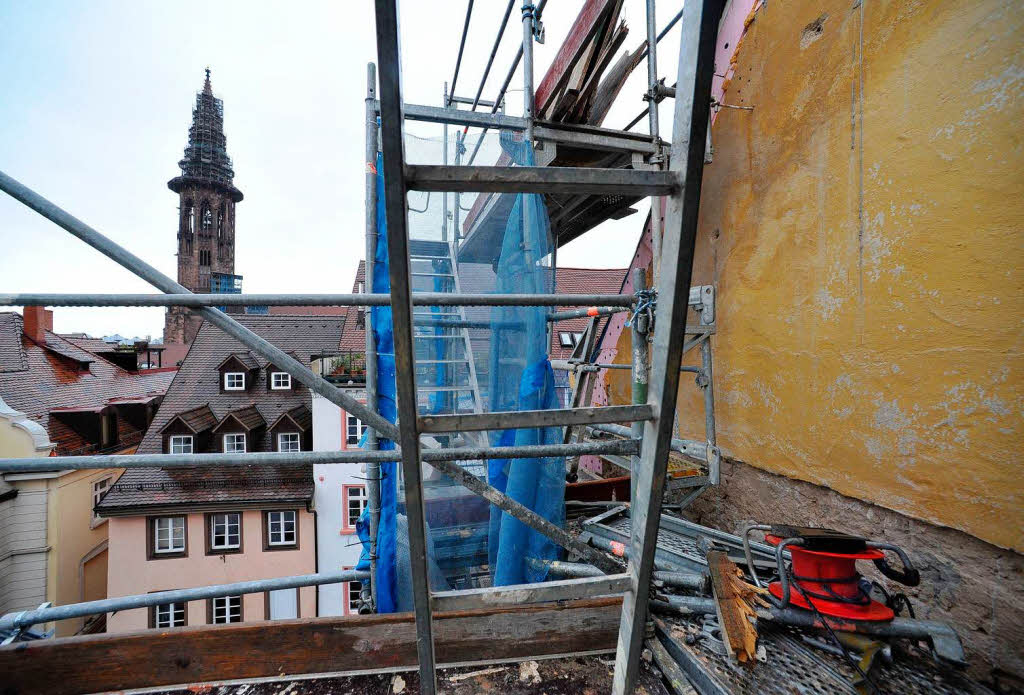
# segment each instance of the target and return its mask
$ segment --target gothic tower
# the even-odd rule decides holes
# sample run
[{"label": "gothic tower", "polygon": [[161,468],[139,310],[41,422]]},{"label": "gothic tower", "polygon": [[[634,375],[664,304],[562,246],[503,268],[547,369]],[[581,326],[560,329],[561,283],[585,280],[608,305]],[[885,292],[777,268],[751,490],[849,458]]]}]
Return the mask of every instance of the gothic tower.
[{"label": "gothic tower", "polygon": [[[207,67],[203,90],[197,94],[189,136],[183,159],[178,162],[182,174],[168,181],[168,188],[179,195],[179,222],[177,238],[178,282],[194,293],[209,293],[211,289],[211,274],[233,275],[235,248],[235,205],[243,199],[243,194],[234,185],[232,163],[226,151],[226,139],[223,128],[223,101],[213,96],[210,80],[210,71]],[[202,320],[182,307],[168,309],[165,322],[164,343],[191,343]]]}]

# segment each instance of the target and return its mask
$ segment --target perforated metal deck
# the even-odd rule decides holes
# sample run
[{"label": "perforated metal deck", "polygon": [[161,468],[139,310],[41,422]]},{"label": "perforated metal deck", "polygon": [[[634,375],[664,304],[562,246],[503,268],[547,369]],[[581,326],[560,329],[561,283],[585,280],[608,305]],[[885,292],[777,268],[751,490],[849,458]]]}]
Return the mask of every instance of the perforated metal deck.
[{"label": "perforated metal deck", "polygon": [[[759,629],[759,644],[765,647],[765,661],[749,667],[734,664],[699,641],[694,645],[686,644],[678,631],[671,630],[672,625],[685,629],[690,623],[683,619],[669,619],[659,624],[658,635],[702,695],[857,695],[853,682],[857,675],[852,666],[841,657],[805,644],[796,630],[764,625]],[[957,672],[932,662],[928,653],[897,654],[891,664],[878,663],[869,674],[879,694],[886,695],[993,695],[992,691]],[[662,626],[668,626],[668,640]]]}]

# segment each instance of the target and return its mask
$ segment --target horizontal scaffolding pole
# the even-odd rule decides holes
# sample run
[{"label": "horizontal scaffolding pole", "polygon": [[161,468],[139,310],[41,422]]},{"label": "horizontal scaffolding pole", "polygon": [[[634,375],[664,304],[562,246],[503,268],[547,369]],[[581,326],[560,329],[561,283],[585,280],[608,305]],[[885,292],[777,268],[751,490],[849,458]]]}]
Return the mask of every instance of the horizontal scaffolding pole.
[{"label": "horizontal scaffolding pole", "polygon": [[187,589],[183,589],[117,597],[6,614],[0,618],[0,631],[19,628],[25,628],[44,623],[106,613],[123,611],[165,604],[239,595],[310,586],[315,586],[353,581],[364,581],[370,577],[369,571],[345,570],[340,571],[255,580]]},{"label": "horizontal scaffolding pole", "polygon": [[444,415],[425,415],[417,418],[419,431],[432,433],[546,427],[569,425],[591,425],[597,423],[630,422],[654,419],[654,408],[648,404],[635,405],[593,407],[581,408]]},{"label": "horizontal scaffolding pole", "polygon": [[[670,445],[670,449],[699,460],[707,462],[709,444],[692,440],[677,439],[673,438]],[[610,423],[603,423],[590,425],[589,429],[626,438],[632,440],[632,433],[630,428]],[[717,455],[717,448],[713,447],[713,455]]]},{"label": "horizontal scaffolding pole", "polygon": [[406,170],[408,190],[447,192],[476,192],[613,195],[641,197],[673,195],[679,188],[678,174],[670,171],[568,167],[407,165]]},{"label": "horizontal scaffolding pole", "polygon": [[[654,580],[666,586],[700,592],[708,592],[710,588],[710,576],[706,573],[700,573],[658,570],[653,573]],[[583,563],[544,560],[529,558],[528,563],[532,567],[542,570],[546,569],[552,576],[580,578],[581,577],[601,577],[605,576],[597,567]]]},{"label": "horizontal scaffolding pole", "polygon": [[[551,360],[552,369],[563,371],[582,372],[596,372],[603,369],[618,370],[631,370],[633,367],[629,364],[597,363],[590,363],[576,362],[569,360]],[[701,373],[703,370],[699,367],[682,365],[680,368],[680,372]]]},{"label": "horizontal scaffolding pole", "polygon": [[[173,306],[192,307],[239,306],[390,306],[390,294],[119,294],[102,294],[2,293],[0,297],[0,306],[129,306],[150,307]],[[420,306],[569,306],[630,307],[635,301],[635,296],[626,294],[585,295],[579,294],[466,294],[421,292],[412,294],[413,305]]]},{"label": "horizontal scaffolding pole", "polygon": [[587,565],[596,574],[552,581],[457,591],[434,592],[431,598],[432,606],[435,611],[471,610],[475,609],[581,599],[621,594],[629,587],[629,576],[624,573],[605,575],[598,568]]},{"label": "horizontal scaffolding pole", "polygon": [[[32,472],[62,470],[159,467],[168,468],[206,466],[297,465],[379,462],[398,461],[402,459],[400,450],[379,450],[371,451],[357,449],[331,452],[294,452],[290,453],[262,452],[218,454],[160,454],[69,456],[22,458],[0,458],[0,473]],[[424,449],[422,459],[427,462],[476,460],[612,454],[635,454],[639,446],[634,440],[614,440],[610,441],[541,445],[526,445],[499,447],[467,447]]]}]

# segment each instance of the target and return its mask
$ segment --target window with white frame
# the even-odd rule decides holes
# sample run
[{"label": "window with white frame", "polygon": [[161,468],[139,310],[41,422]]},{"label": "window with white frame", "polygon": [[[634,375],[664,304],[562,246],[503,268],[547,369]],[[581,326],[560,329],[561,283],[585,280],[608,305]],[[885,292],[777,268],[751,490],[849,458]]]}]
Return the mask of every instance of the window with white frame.
[{"label": "window with white frame", "polygon": [[224,390],[245,390],[245,372],[226,372],[224,375]]},{"label": "window with white frame", "polygon": [[282,511],[271,511],[267,513],[267,521],[268,529],[267,542],[269,546],[279,547],[295,545],[297,541],[296,526],[296,512],[292,510],[284,510]]},{"label": "window with white frame", "polygon": [[174,602],[176,603],[161,604],[154,607],[154,627],[159,628],[166,628],[182,626],[186,625],[185,602]]},{"label": "window with white frame", "polygon": [[301,442],[299,433],[278,433],[278,452],[299,452],[301,449]]},{"label": "window with white frame", "polygon": [[356,417],[351,414],[347,414],[347,444],[351,445],[358,444],[362,436],[366,429],[366,426]]},{"label": "window with white frame", "polygon": [[347,584],[348,591],[347,589],[348,613],[358,614],[361,598],[362,582],[358,581],[349,581]]},{"label": "window with white frame", "polygon": [[224,624],[241,622],[242,616],[242,596],[225,596],[211,599],[211,624]]},{"label": "window with white frame", "polygon": [[238,550],[241,545],[241,513],[236,513],[210,514],[209,521],[210,545],[211,550]]},{"label": "window with white frame", "polygon": [[223,438],[223,453],[244,453],[246,450],[246,435],[243,433],[234,433],[232,434],[225,434]]},{"label": "window with white frame", "polygon": [[185,551],[185,516],[175,516],[173,517],[158,517],[153,521],[154,544],[153,549],[156,554],[181,553]]},{"label": "window with white frame", "polygon": [[169,454],[193,454],[193,437],[190,435],[174,435],[169,438]]},{"label": "window with white frame", "polygon": [[271,390],[287,390],[291,388],[291,374],[284,372],[271,372]]},{"label": "window with white frame", "polygon": [[566,332],[559,332],[559,343],[561,347],[566,348],[570,348],[574,346],[574,338],[572,333]]},{"label": "window with white frame", "polygon": [[92,502],[93,500],[93,515],[92,513],[93,526],[103,521],[97,514],[95,509],[101,500],[104,493],[108,490],[112,483],[113,477],[106,477],[93,483]]},{"label": "window with white frame", "polygon": [[347,528],[352,529],[356,529],[356,523],[366,506],[368,501],[368,494],[365,486],[359,485],[353,485],[345,487],[346,493],[346,507],[345,511]]}]

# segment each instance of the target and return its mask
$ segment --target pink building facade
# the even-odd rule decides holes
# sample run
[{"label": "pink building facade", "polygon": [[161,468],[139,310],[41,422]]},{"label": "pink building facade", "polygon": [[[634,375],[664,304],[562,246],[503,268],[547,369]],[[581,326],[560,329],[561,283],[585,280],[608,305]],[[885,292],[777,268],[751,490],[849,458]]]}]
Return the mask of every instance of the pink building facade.
[{"label": "pink building facade", "polygon": [[[302,508],[273,508],[265,509],[238,509],[209,512],[174,513],[111,518],[109,522],[109,560],[108,595],[112,597],[310,573],[317,571],[314,515]],[[304,587],[276,592],[244,595],[235,600],[205,600],[154,609],[135,609],[108,616],[108,632],[125,632],[145,629],[316,616],[316,587]],[[294,537],[288,522],[294,515]]]}]

